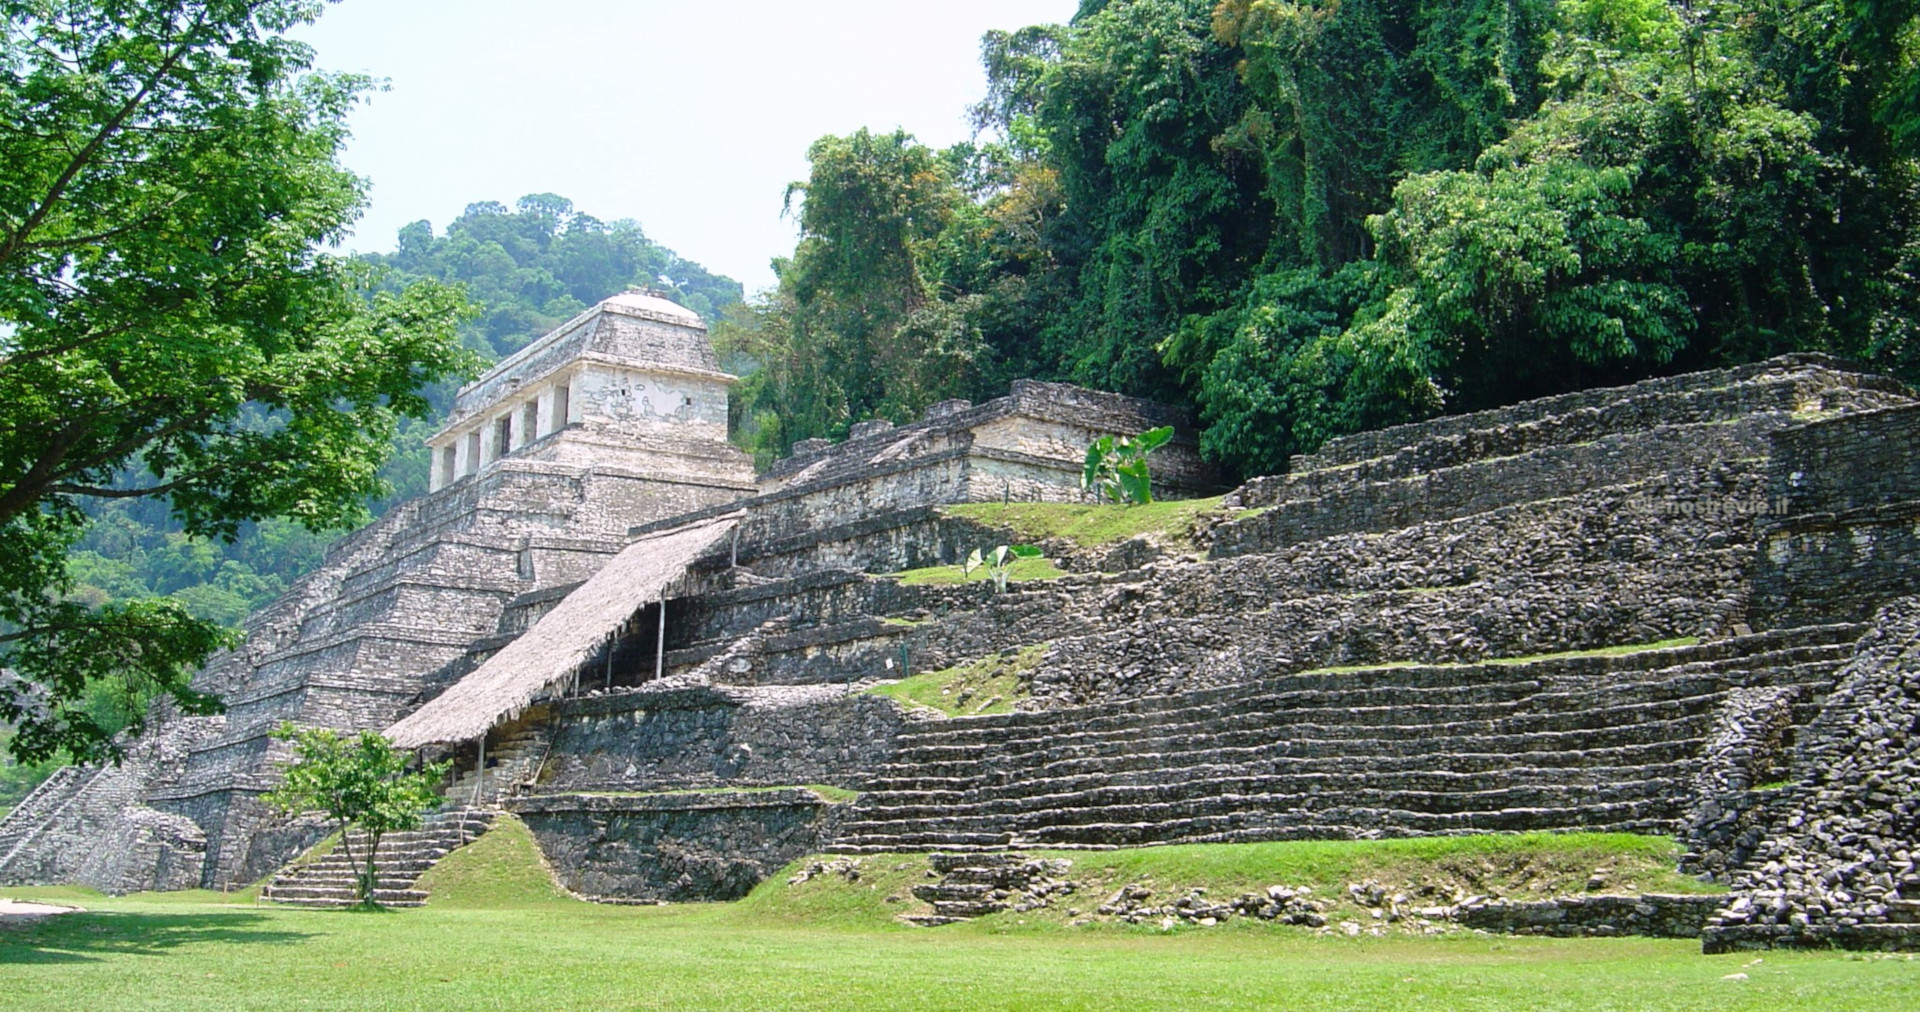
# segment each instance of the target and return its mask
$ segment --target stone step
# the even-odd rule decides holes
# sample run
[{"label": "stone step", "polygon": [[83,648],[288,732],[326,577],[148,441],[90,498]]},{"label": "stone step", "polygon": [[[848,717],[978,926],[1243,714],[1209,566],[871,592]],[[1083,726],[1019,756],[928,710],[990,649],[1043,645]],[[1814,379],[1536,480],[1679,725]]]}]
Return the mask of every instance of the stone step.
[{"label": "stone step", "polygon": [[1454,774],[1439,770],[1389,779],[1366,774],[1264,774],[1229,765],[1179,768],[1144,773],[1132,782],[1079,778],[1007,785],[1004,790],[930,793],[863,794],[853,810],[854,818],[932,818],[981,812],[1015,813],[1040,809],[1099,807],[1141,797],[1169,800],[1220,793],[1309,796],[1348,791],[1384,792],[1392,795],[1473,796],[1548,786],[1562,790],[1593,789],[1643,782],[1669,782],[1690,776],[1692,764],[1674,763],[1640,767],[1550,768],[1518,768],[1490,773]]},{"label": "stone step", "polygon": [[1499,717],[1459,720],[1423,719],[1440,716],[1415,710],[1393,714],[1400,719],[1385,719],[1381,712],[1254,713],[1225,725],[1202,723],[1172,725],[1161,729],[1091,733],[1071,730],[1071,719],[1060,719],[1051,732],[998,743],[943,746],[925,745],[895,753],[889,768],[929,767],[950,760],[979,761],[1040,751],[1059,757],[1073,749],[1142,748],[1162,737],[1172,740],[1200,735],[1222,739],[1234,734],[1253,740],[1311,736],[1324,739],[1373,739],[1385,736],[1423,739],[1565,734],[1602,730],[1613,727],[1712,718],[1724,700],[1725,692],[1718,691],[1677,699],[1625,703],[1569,713],[1513,712]]},{"label": "stone step", "polygon": [[1074,824],[1132,812],[1137,819],[1182,817],[1225,809],[1255,812],[1309,812],[1330,808],[1329,797],[1342,806],[1375,807],[1437,815],[1547,807],[1559,808],[1657,797],[1678,807],[1683,799],[1672,797],[1677,778],[1655,777],[1639,780],[1582,785],[1551,781],[1476,790],[1440,791],[1349,785],[1336,795],[1284,778],[1246,777],[1185,784],[1165,789],[1152,786],[1102,788],[1093,792],[1046,795],[1007,801],[869,810],[856,807],[846,827],[848,834],[882,823],[908,823],[965,832],[1018,831],[1035,824]]},{"label": "stone step", "polygon": [[[411,888],[421,876],[447,854],[487,831],[495,818],[491,812],[457,809],[428,815],[419,829],[384,834],[375,853],[376,901],[393,906],[418,906],[425,902],[426,893]],[[273,901],[318,906],[351,906],[369,837],[357,831],[347,835],[356,860],[350,861],[346,847],[340,846],[315,859],[283,871],[262,891],[262,897]]]},{"label": "stone step", "polygon": [[[1711,695],[1730,686],[1729,680],[1698,672],[1687,672],[1663,681],[1624,680],[1581,690],[1555,690],[1535,678],[1498,683],[1498,689],[1511,694],[1499,702],[1448,703],[1428,701],[1390,688],[1375,692],[1400,696],[1385,705],[1298,705],[1305,696],[1294,694],[1258,694],[1227,701],[1188,705],[1178,697],[1157,697],[1162,707],[1115,717],[1084,713],[1079,709],[1065,710],[1081,741],[1133,735],[1143,728],[1161,729],[1185,725],[1258,724],[1280,714],[1299,719],[1324,714],[1349,714],[1391,724],[1395,718],[1431,714],[1435,717],[1420,723],[1435,723],[1442,715],[1479,712],[1487,720],[1525,708],[1543,714],[1581,714],[1595,712],[1601,700],[1632,700],[1644,704]],[[1052,711],[1019,715],[1019,722],[974,723],[977,718],[952,718],[901,734],[898,754],[913,760],[938,758],[922,750],[979,746],[1001,747],[1036,738],[1050,739],[1058,718]],[[1819,682],[1837,670],[1846,657],[1838,654],[1817,662],[1802,662],[1789,669],[1792,679],[1769,680],[1767,684]]]},{"label": "stone step", "polygon": [[1378,809],[1302,813],[1286,821],[1266,812],[1246,811],[1170,820],[1095,823],[1073,826],[1043,827],[1005,835],[1001,844],[982,843],[956,848],[944,842],[956,834],[903,828],[849,826],[828,850],[837,853],[864,854],[954,849],[970,850],[1033,847],[1098,850],[1169,843],[1235,843],[1319,839],[1365,839],[1386,836],[1463,835],[1530,831],[1547,826],[1596,832],[1671,833],[1677,821],[1672,805],[1661,798],[1648,801],[1561,809],[1506,810],[1437,816],[1426,813]]},{"label": "stone step", "polygon": [[1253,770],[1256,763],[1276,767],[1269,772],[1301,773],[1346,772],[1386,775],[1434,770],[1484,772],[1511,768],[1520,755],[1528,766],[1540,768],[1635,765],[1686,761],[1697,755],[1704,739],[1686,738],[1580,750],[1441,752],[1385,756],[1352,754],[1296,755],[1298,742],[1275,742],[1167,753],[1147,752],[1057,760],[1013,771],[985,766],[976,775],[960,777],[911,776],[879,777],[867,781],[861,792],[878,804],[893,796],[911,794],[952,797],[977,789],[990,790],[1017,783],[1082,776],[1161,772],[1169,768],[1224,765]]},{"label": "stone step", "polygon": [[[356,900],[355,888],[349,883],[343,886],[307,885],[273,886],[263,890],[263,897],[280,902],[289,902],[343,900],[350,904]],[[374,891],[374,899],[381,903],[412,901],[424,902],[428,894],[420,890],[402,887],[392,887],[383,885]]]},{"label": "stone step", "polygon": [[[1284,729],[1268,740],[1245,743],[1232,739],[1216,746],[1199,737],[1168,743],[1141,741],[1135,755],[1158,757],[1161,767],[1185,765],[1188,758],[1219,750],[1260,749],[1273,760],[1345,757],[1358,761],[1374,758],[1400,759],[1417,756],[1426,748],[1436,755],[1463,753],[1527,755],[1616,748],[1661,741],[1696,741],[1710,732],[1714,714],[1706,712],[1675,719],[1620,724],[1616,726],[1515,734],[1459,734],[1433,729],[1423,734],[1419,729],[1401,731],[1390,737],[1340,735],[1341,728],[1321,726]],[[968,759],[908,766],[889,764],[876,770],[876,778],[901,778],[905,775],[981,783],[1034,778],[1052,763],[1077,762],[1092,764],[1096,772],[1104,759],[1123,759],[1127,754],[1114,744],[1097,749],[1067,747],[1029,755],[983,755]]]}]

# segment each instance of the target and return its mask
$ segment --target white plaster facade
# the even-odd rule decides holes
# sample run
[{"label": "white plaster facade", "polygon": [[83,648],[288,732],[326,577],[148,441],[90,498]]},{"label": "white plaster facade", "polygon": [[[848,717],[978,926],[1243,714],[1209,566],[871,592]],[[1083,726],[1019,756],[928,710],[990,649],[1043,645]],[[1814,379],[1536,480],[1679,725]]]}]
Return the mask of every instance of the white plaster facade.
[{"label": "white plaster facade", "polygon": [[[700,316],[654,293],[635,291],[608,298],[505,360],[459,391],[448,424],[427,441],[432,453],[431,490],[436,491],[496,466],[501,460],[516,459],[638,471],[710,473],[725,449],[729,389],[737,378],[720,371]],[[751,480],[743,457],[724,469]],[[676,456],[690,456],[683,467],[674,466]]]}]

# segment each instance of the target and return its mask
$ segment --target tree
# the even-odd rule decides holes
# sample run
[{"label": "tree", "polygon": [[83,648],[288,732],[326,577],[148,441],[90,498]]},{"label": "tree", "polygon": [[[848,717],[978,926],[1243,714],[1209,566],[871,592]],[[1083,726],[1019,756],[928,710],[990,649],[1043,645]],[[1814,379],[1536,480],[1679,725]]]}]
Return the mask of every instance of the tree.
[{"label": "tree", "polygon": [[[825,136],[811,145],[809,180],[791,184],[786,195],[802,234],[793,258],[777,262],[779,289],[731,319],[715,336],[722,352],[746,358],[755,370],[737,396],[751,447],[768,457],[804,437],[843,435],[851,423],[875,416],[905,423],[935,401],[969,393],[983,349],[977,312],[982,300],[966,290],[967,263],[980,251],[972,231],[980,216],[961,184],[965,151],[935,152],[901,131],[878,135],[864,129],[846,137]],[[779,421],[760,429],[753,422],[770,410]]]},{"label": "tree", "polygon": [[378,474],[400,419],[428,414],[422,386],[470,372],[476,360],[453,337],[465,305],[459,291],[436,283],[376,293],[376,271],[324,253],[364,205],[364,183],[339,165],[346,113],[370,84],[365,78],[310,72],[311,51],[284,34],[321,12],[318,0],[0,0],[0,295],[0,665],[0,719],[15,725],[10,752],[30,761],[63,751],[78,761],[115,753],[108,731],[83,705],[90,686],[117,679],[133,700],[159,694],[190,713],[214,712],[219,702],[190,689],[190,673],[231,635],[166,598],[94,606],[72,596],[67,551],[88,527],[88,502],[149,498],[164,502],[187,534],[231,538],[245,522],[283,516],[316,530],[356,523],[384,486]]},{"label": "tree", "polygon": [[[388,833],[418,828],[423,813],[440,803],[436,788],[451,767],[450,760],[408,772],[409,754],[394,747],[385,737],[369,729],[349,738],[330,728],[299,728],[287,721],[274,732],[273,738],[292,743],[295,759],[285,766],[282,784],[260,797],[269,806],[290,815],[318,811],[339,826],[341,849],[356,872],[356,892],[361,905],[376,906],[377,852],[381,839]],[[365,855],[356,858],[353,847],[353,830],[365,834]]]}]

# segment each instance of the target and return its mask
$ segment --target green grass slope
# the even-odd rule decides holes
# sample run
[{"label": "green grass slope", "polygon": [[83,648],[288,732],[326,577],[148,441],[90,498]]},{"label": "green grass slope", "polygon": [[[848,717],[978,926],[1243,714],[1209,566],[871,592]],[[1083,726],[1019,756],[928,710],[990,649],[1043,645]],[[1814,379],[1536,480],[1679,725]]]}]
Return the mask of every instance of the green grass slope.
[{"label": "green grass slope", "polygon": [[[1158,930],[1082,928],[1004,915],[937,929],[903,928],[892,919],[897,897],[925,878],[925,855],[865,857],[857,879],[829,873],[789,887],[790,869],[738,903],[619,908],[572,901],[553,889],[525,827],[510,819],[436,868],[429,907],[377,915],[254,905],[204,893],[108,898],[82,890],[0,890],[0,894],[82,904],[86,912],[0,928],[0,1005],[12,1010],[255,1009],[909,1009],[918,1010],[1315,1009],[1620,1009],[1751,1010],[1912,1008],[1920,991],[1920,963],[1906,957],[1786,952],[1706,957],[1691,940],[1506,938],[1463,933],[1442,937],[1324,937],[1296,928]],[[1231,884],[1275,879],[1338,881],[1357,873],[1432,872],[1447,861],[1516,883],[1528,869],[1583,870],[1594,861],[1649,874],[1671,855],[1668,841],[1585,835],[1168,848],[1071,854],[1077,873]]]},{"label": "green grass slope", "polygon": [[513,814],[501,813],[490,830],[476,840],[450,853],[419,879],[417,887],[428,891],[432,906],[453,909],[506,909],[555,905],[585,905],[560,889],[543,859],[530,829]]}]

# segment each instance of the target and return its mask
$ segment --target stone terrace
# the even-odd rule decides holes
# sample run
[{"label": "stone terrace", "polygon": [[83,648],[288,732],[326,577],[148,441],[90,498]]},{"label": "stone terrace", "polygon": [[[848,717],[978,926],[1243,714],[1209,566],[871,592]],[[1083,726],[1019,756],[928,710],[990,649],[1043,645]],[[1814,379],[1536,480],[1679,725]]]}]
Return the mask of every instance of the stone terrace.
[{"label": "stone terrace", "polygon": [[[1450,667],[1406,666],[1294,675],[1214,689],[1042,712],[921,722],[902,732],[894,758],[867,785],[836,847],[853,851],[978,847],[1139,845],[1149,843],[1389,836],[1560,829],[1672,832],[1683,815],[1695,763],[1731,688],[1757,685],[1802,687],[1810,701],[1826,694],[1860,627],[1833,626],[1627,654]],[[1811,701],[1795,714],[1802,726],[1818,711]]]}]

